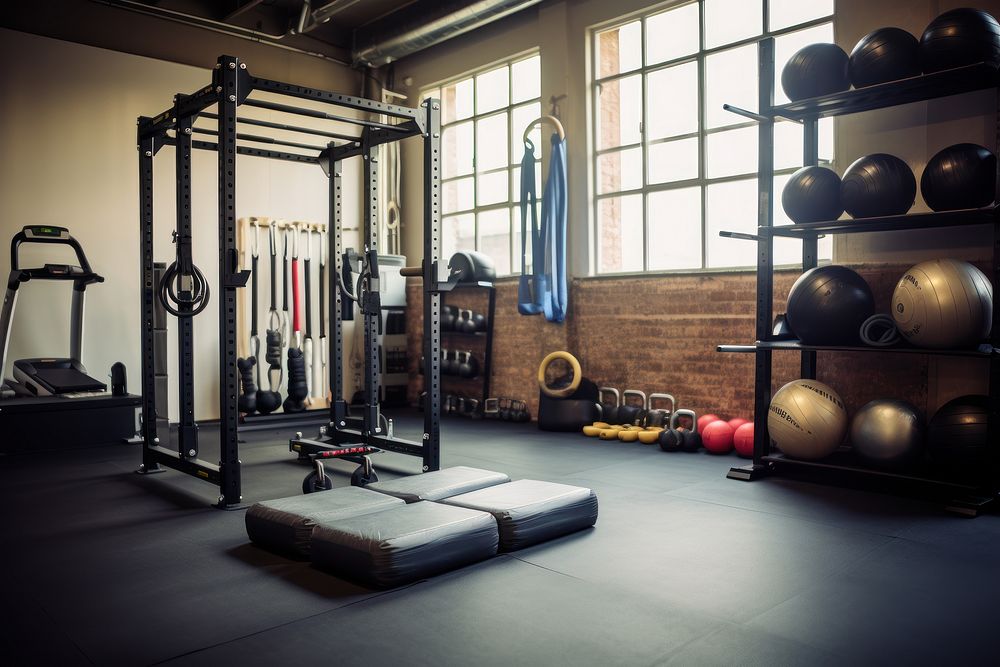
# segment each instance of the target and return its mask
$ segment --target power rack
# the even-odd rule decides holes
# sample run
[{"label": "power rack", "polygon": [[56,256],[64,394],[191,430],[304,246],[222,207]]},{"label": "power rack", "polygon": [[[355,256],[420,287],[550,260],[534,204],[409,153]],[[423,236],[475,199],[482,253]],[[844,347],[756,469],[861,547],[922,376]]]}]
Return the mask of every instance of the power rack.
[{"label": "power rack", "polygon": [[[290,447],[301,455],[358,443],[422,458],[424,472],[440,468],[440,322],[440,294],[454,287],[454,282],[439,282],[440,226],[440,102],[429,98],[417,109],[254,77],[240,58],[222,55],[214,67],[211,84],[189,95],[177,94],[171,107],[156,116],[138,118],[137,145],[139,155],[142,345],[142,463],[138,471],[147,475],[169,467],[219,486],[218,508],[234,508],[241,502],[241,480],[238,444],[237,302],[236,290],[245,286],[250,272],[240,270],[236,242],[237,154],[318,165],[328,177],[329,217],[328,252],[335,265],[329,273],[328,297],[332,334],[329,339],[331,407],[326,441],[293,441]],[[217,465],[199,458],[198,432],[194,417],[194,346],[190,307],[181,306],[178,321],[180,419],[176,450],[161,446],[156,429],[155,350],[153,333],[158,286],[154,277],[153,211],[153,159],[163,146],[175,146],[177,207],[175,238],[178,265],[191,269],[191,149],[212,150],[218,152],[219,216],[219,244],[217,290],[220,344],[219,367],[220,460]],[[419,273],[424,282],[423,343],[428,386],[424,407],[424,431],[421,443],[394,438],[384,427],[379,404],[378,329],[380,325],[377,214],[379,204],[377,146],[420,135],[424,145],[424,261]],[[341,225],[342,161],[359,156],[364,161],[364,252],[365,288],[361,298],[365,344],[365,403],[361,417],[351,416],[344,395],[343,364],[343,321],[353,315],[337,281],[352,260],[343,251]],[[355,135],[237,116],[241,105],[360,127]],[[252,98],[254,93],[280,95],[392,119],[387,123]],[[242,124],[318,137],[326,145],[313,145],[238,131]],[[193,126],[200,120],[216,121],[216,129]],[[192,134],[213,136],[215,141],[193,140]]]}]

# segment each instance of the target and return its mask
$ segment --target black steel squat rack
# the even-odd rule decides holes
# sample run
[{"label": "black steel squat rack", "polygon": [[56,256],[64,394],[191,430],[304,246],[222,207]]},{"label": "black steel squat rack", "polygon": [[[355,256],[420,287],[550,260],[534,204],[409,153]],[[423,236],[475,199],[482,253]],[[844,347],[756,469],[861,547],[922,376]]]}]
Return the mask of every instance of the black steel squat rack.
[{"label": "black steel squat rack", "polygon": [[[329,340],[331,406],[329,432],[333,449],[340,443],[359,442],[422,458],[424,471],[439,469],[440,364],[440,295],[454,284],[437,282],[440,247],[440,102],[431,98],[416,109],[255,77],[239,58],[220,55],[209,85],[191,94],[175,94],[173,106],[156,116],[138,118],[137,145],[139,154],[142,339],[142,473],[159,472],[161,464],[220,486],[219,508],[233,508],[241,502],[241,478],[238,445],[237,290],[246,284],[250,272],[239,270],[236,236],[237,154],[317,165],[323,169],[329,180],[328,254],[335,265],[329,273],[328,297],[332,331]],[[219,367],[220,460],[217,465],[198,457],[197,425],[194,420],[194,343],[191,317],[178,317],[180,419],[177,451],[160,445],[156,429],[154,318],[158,287],[154,278],[153,210],[153,157],[165,145],[175,146],[177,194],[175,241],[179,266],[191,262],[191,149],[212,150],[218,152],[219,214],[219,259],[217,293],[220,344]],[[421,443],[395,439],[383,429],[379,404],[378,331],[379,323],[377,210],[379,205],[377,146],[415,136],[423,136],[424,152],[423,342],[428,388],[424,406],[424,431]],[[341,221],[342,161],[359,156],[364,160],[365,265],[369,273],[363,299],[366,403],[361,417],[350,417],[344,395],[343,362],[343,320],[348,312],[336,279],[344,273]],[[358,136],[236,116],[240,105],[360,127]],[[364,113],[377,113],[392,119],[386,123],[251,98],[254,92],[282,95]],[[240,123],[323,138],[325,145],[312,145],[237,131]],[[200,118],[217,122],[215,131],[193,127]],[[192,133],[215,135],[215,141],[193,140]],[[190,315],[192,309],[181,304],[180,313]],[[216,113],[205,111],[217,105]]]},{"label": "black steel squat rack", "polygon": [[[726,476],[732,479],[751,481],[768,475],[804,473],[827,474],[834,482],[849,484],[872,482],[876,488],[899,487],[944,501],[948,510],[973,517],[1000,498],[1000,309],[993,308],[990,341],[972,349],[922,349],[903,343],[890,347],[820,346],[776,338],[771,332],[773,311],[773,241],[775,237],[799,239],[802,243],[802,271],[817,267],[817,240],[821,235],[881,232],[899,230],[978,227],[991,230],[993,294],[1000,288],[1000,206],[996,203],[986,208],[774,226],[773,155],[775,121],[783,119],[801,124],[803,132],[803,165],[818,165],[818,119],[846,115],[978,91],[994,90],[995,137],[993,151],[1000,151],[1000,72],[996,66],[981,63],[780,105],[774,105],[775,75],[774,40],[770,37],[759,42],[759,113],[724,105],[727,110],[758,122],[759,166],[758,226],[756,235],[721,231],[722,236],[757,241],[755,343],[718,345],[719,352],[755,354],[754,450],[752,464],[733,467]],[[767,424],[772,384],[772,352],[800,352],[800,377],[816,379],[818,351],[887,354],[912,354],[976,358],[988,364],[989,390],[988,436],[990,447],[988,464],[971,479],[954,479],[931,467],[895,472],[858,465],[847,452],[838,452],[823,461],[796,460],[772,450]],[[1000,193],[1000,173],[998,169],[996,190]]]}]

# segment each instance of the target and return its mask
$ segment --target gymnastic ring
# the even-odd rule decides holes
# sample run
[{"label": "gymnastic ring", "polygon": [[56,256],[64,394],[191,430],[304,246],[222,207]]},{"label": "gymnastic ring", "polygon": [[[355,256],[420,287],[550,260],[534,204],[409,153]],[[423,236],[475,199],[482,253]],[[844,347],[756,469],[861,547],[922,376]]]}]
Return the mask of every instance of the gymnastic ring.
[{"label": "gymnastic ring", "polygon": [[[539,367],[537,379],[540,390],[548,396],[555,398],[567,398],[577,391],[581,382],[582,374],[580,363],[572,354],[564,351],[557,351],[549,354],[543,359]],[[553,389],[547,386],[545,379],[545,374],[548,367],[551,363],[559,358],[570,364],[573,372],[573,379],[568,386],[560,389]]]}]

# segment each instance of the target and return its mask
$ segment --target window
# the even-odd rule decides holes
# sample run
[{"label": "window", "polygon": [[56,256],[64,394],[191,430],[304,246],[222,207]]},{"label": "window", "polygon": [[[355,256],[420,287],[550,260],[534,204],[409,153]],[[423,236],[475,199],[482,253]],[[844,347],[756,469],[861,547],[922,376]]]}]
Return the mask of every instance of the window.
[{"label": "window", "polygon": [[[718,237],[720,229],[755,233],[757,222],[757,124],[722,109],[723,102],[756,111],[758,94],[757,41],[766,36],[775,37],[776,84],[775,104],[788,102],[780,88],[780,69],[794,52],[812,42],[833,42],[833,0],[695,0],[593,32],[593,186],[597,273],[704,269],[753,266],[756,261],[756,246],[750,242]],[[775,224],[790,224],[780,207],[780,193],[790,174],[802,164],[802,132],[799,124],[780,122],[775,124]],[[775,239],[775,262],[789,264],[801,260],[801,243],[790,239]],[[824,118],[819,125],[821,163],[832,161],[833,124]],[[819,248],[821,259],[831,257],[831,241],[823,238]]]},{"label": "window", "polygon": [[[424,93],[424,97],[439,97],[442,102],[442,255],[447,258],[456,251],[467,249],[482,251],[494,260],[498,276],[520,272],[520,166],[524,148],[521,140],[526,126],[541,115],[540,94],[540,57],[536,54],[516,59],[442,84]],[[537,181],[541,180],[540,158],[544,148],[540,129],[536,127],[530,136],[535,147]]]}]

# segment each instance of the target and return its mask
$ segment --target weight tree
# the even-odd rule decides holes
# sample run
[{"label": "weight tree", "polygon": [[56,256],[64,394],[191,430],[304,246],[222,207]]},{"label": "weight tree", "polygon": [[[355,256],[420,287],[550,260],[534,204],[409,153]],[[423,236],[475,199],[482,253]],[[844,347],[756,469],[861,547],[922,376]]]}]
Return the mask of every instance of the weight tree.
[{"label": "weight tree", "polygon": [[[214,68],[211,84],[191,94],[175,94],[173,106],[156,116],[138,118],[137,145],[139,155],[142,346],[142,473],[161,472],[164,465],[219,486],[218,508],[233,508],[241,502],[241,480],[238,444],[237,293],[246,283],[250,272],[240,270],[236,241],[237,154],[321,166],[329,181],[328,253],[335,266],[328,273],[328,311],[332,320],[329,341],[330,434],[337,443],[362,442],[422,458],[424,471],[440,467],[440,368],[438,359],[440,294],[454,285],[438,282],[440,245],[440,103],[429,98],[417,109],[254,77],[237,57],[221,56]],[[200,309],[182,301],[178,303],[178,359],[180,413],[177,450],[160,445],[156,429],[154,310],[158,287],[154,275],[153,213],[153,161],[160,147],[175,146],[177,292],[182,295],[197,272],[191,258],[191,149],[212,150],[218,153],[219,215],[219,260],[217,290],[220,347],[219,364],[220,460],[217,465],[199,458],[198,431],[194,416],[195,392],[192,318]],[[377,258],[378,146],[418,135],[424,139],[423,348],[425,367],[424,431],[421,443],[394,438],[382,428],[378,396],[379,370],[377,333],[380,325]],[[361,418],[350,417],[344,394],[343,365],[343,320],[351,314],[336,281],[345,271],[341,229],[342,161],[355,157],[363,158],[365,261],[370,273],[362,311],[365,346],[365,405]],[[240,106],[352,125],[361,131],[354,135],[238,116]],[[377,113],[392,119],[384,123],[254,98],[254,92],[281,95],[364,113]],[[240,124],[307,135],[326,143],[315,145],[237,131]],[[202,119],[216,122],[216,129],[194,127]],[[193,135],[214,135],[215,141],[194,140]]]}]

